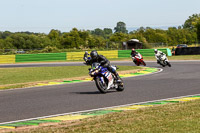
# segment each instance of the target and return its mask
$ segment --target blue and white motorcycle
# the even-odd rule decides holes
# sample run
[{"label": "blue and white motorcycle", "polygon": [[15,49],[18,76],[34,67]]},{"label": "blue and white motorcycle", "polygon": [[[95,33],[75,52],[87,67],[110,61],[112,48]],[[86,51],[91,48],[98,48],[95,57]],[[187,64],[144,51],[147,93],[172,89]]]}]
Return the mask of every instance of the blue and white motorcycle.
[{"label": "blue and white motorcycle", "polygon": [[[89,74],[95,81],[96,85],[98,89],[101,93],[105,93],[110,89],[116,89],[118,91],[123,91],[124,89],[123,81],[121,80],[123,82],[117,82],[116,77],[109,71],[108,70],[108,69],[103,67],[98,63],[94,63],[90,66],[92,67],[87,70],[89,70]],[[112,66],[112,68],[116,70],[117,68],[116,66]]]}]

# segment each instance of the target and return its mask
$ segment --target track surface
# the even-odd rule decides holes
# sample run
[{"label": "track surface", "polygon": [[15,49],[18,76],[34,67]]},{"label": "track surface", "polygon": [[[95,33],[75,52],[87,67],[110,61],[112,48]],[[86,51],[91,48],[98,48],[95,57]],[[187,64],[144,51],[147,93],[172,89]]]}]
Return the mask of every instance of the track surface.
[{"label": "track surface", "polygon": [[[92,109],[113,106],[155,100],[194,94],[200,94],[200,61],[190,61],[188,62],[171,62],[172,66],[171,68],[167,67],[163,68],[163,72],[151,75],[134,77],[132,78],[124,78],[125,90],[122,92],[117,92],[113,90],[106,94],[101,94],[98,92],[94,82],[89,82],[73,84],[51,86],[22,89],[12,90],[0,91],[0,123],[5,122],[18,120],[51,115]],[[83,65],[80,63],[58,63],[53,66],[72,65]],[[115,62],[111,64],[122,65],[134,65],[130,62]],[[155,67],[162,68],[154,62],[147,62],[147,66],[151,67]],[[29,67],[34,64],[24,64],[18,66],[25,67]],[[41,64],[37,65],[41,67]],[[45,64],[51,66],[53,65],[47,64]]]}]

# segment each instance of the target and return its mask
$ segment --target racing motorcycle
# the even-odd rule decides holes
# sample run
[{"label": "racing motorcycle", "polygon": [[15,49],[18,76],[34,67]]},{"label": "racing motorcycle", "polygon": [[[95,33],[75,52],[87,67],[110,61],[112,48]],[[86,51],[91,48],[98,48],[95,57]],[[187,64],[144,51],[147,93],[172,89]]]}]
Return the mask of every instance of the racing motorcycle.
[{"label": "racing motorcycle", "polygon": [[82,64],[88,65],[91,58],[92,57],[83,57],[83,60],[86,61]]},{"label": "racing motorcycle", "polygon": [[[108,69],[103,67],[98,63],[94,63],[90,66],[92,67],[88,69],[89,71],[89,75],[94,78],[92,79],[95,80],[96,85],[98,89],[101,93],[105,93],[110,89],[116,89],[118,91],[123,91],[124,89],[123,81],[121,79],[121,82],[117,82],[117,80],[115,76],[109,71],[108,70]],[[112,68],[116,70],[117,68],[116,66],[112,66]]]},{"label": "racing motorcycle", "polygon": [[142,55],[139,53],[138,54],[137,53],[135,57],[132,57],[133,62],[137,65],[137,66],[142,65],[146,66],[146,64],[143,59]]},{"label": "racing motorcycle", "polygon": [[171,67],[171,65],[169,61],[168,60],[167,56],[164,54],[160,54],[162,55],[158,56],[158,64],[159,64],[164,67],[167,66]]}]

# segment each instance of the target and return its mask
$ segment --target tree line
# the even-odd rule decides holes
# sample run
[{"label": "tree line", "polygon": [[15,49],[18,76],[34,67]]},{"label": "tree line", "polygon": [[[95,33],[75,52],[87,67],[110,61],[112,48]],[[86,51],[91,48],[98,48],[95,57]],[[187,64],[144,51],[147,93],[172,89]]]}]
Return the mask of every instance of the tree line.
[{"label": "tree line", "polygon": [[121,49],[122,45],[122,42],[125,42],[131,39],[137,39],[144,44],[144,48],[150,48],[156,45],[159,46],[174,46],[178,44],[188,44],[188,45],[200,42],[200,14],[194,14],[188,18],[182,26],[176,27],[170,27],[166,30],[159,29],[155,29],[150,27],[141,27],[128,33],[125,22],[118,22],[113,32],[112,28],[105,28],[103,29],[97,28],[93,30],[78,30],[77,28],[73,28],[70,32],[62,32],[58,30],[53,29],[47,34],[42,33],[22,32],[17,32],[13,33],[8,31],[0,32],[0,47],[1,51],[5,52],[5,50],[10,49],[14,49],[12,50],[19,49],[36,51],[39,50],[45,52],[51,52],[55,50],[59,51],[65,49],[65,50],[70,49],[78,50],[95,49]]}]

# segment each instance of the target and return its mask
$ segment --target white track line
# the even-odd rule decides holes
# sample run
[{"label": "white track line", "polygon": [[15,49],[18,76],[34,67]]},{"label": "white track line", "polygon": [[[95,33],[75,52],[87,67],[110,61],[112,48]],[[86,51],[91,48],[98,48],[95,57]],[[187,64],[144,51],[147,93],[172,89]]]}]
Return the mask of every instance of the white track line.
[{"label": "white track line", "polygon": [[26,119],[13,121],[0,123],[1,124],[7,124],[11,123],[20,122],[32,120],[42,119],[52,117],[54,117],[66,115],[70,115],[74,114],[73,115],[82,113],[94,111],[103,110],[111,108],[123,107],[127,106],[136,105],[152,102],[155,102],[168,100],[173,99],[177,99],[181,98],[194,96],[199,95],[200,95],[200,94],[192,94],[194,95],[190,95],[175,97],[170,98],[155,100],[142,102],[129,104],[121,105],[116,106],[108,107],[101,108],[88,110],[80,111],[65,113],[52,115],[40,117]]}]

